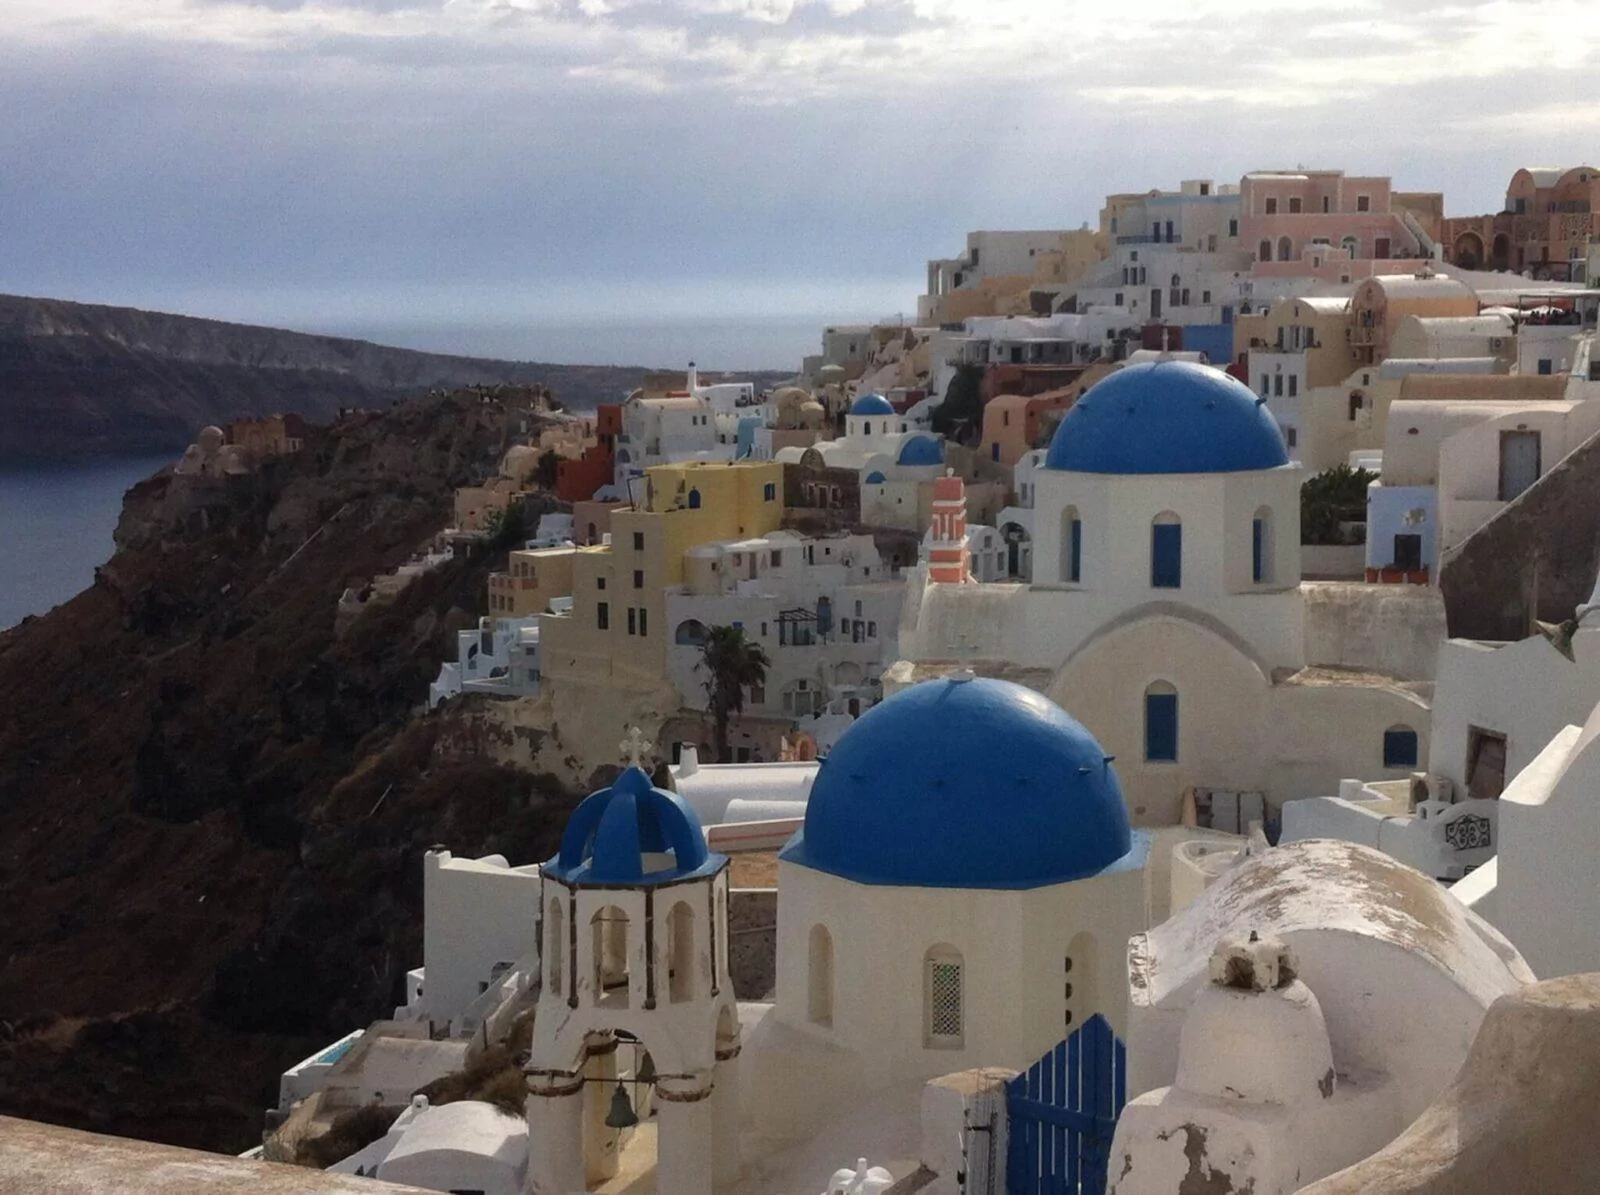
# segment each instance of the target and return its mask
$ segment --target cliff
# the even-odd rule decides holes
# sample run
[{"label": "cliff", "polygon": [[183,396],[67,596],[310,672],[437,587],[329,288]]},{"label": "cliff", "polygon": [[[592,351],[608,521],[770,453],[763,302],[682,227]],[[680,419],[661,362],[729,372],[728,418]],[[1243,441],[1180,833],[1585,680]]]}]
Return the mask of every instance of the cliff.
[{"label": "cliff", "polygon": [[644,382],[646,369],[485,360],[384,347],[367,342],[129,309],[0,294],[0,461],[61,459],[110,454],[180,453],[202,426],[290,411],[316,422],[330,422],[342,407],[386,407],[401,398],[454,387],[503,383],[546,385],[571,409],[588,409],[602,401],[615,401]]},{"label": "cliff", "polygon": [[453,487],[482,478],[506,446],[511,413],[471,391],[408,401],[388,412],[314,431],[303,450],[243,477],[205,479],[159,475],[130,490],[113,556],[86,592],[0,636],[0,989],[0,1112],[110,1133],[233,1152],[255,1144],[281,1068],[401,1002],[404,971],[420,962],[421,856],[435,842],[467,856],[496,851],[520,861],[547,857],[577,796],[551,779],[434,749],[453,714],[412,720],[447,643],[483,609],[486,573],[505,559],[488,551],[442,565],[335,636],[334,608],[343,588],[399,564],[447,520]]}]

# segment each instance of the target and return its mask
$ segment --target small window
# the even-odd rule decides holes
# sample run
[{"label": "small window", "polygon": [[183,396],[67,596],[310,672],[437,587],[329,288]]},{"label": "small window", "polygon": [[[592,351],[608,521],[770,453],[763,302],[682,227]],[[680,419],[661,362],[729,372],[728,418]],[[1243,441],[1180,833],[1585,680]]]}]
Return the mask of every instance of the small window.
[{"label": "small window", "polygon": [[1288,198],[1288,210],[1290,214],[1299,214],[1302,210],[1302,201],[1300,197],[1297,196]]},{"label": "small window", "polygon": [[774,501],[776,497],[776,484],[769,482],[764,485],[763,496],[765,501]]},{"label": "small window", "polygon": [[1370,196],[1362,194],[1357,196],[1356,205],[1358,212],[1366,212],[1370,211]]},{"label": "small window", "polygon": [[1293,449],[1297,447],[1297,428],[1290,426],[1285,429],[1286,444],[1288,448]]},{"label": "small window", "polygon": [[633,549],[636,551],[644,551],[644,534],[641,532],[633,532]]},{"label": "small window", "polygon": [[1388,768],[1416,768],[1418,761],[1418,735],[1412,728],[1401,725],[1390,728],[1383,733],[1383,767]]},{"label": "small window", "polygon": [[1228,234],[1230,238],[1236,238],[1238,235],[1238,218],[1230,218],[1228,225]]},{"label": "small window", "polygon": [[599,602],[596,607],[597,630],[609,630],[609,607],[607,602]]},{"label": "small window", "polygon": [[1176,689],[1167,682],[1155,682],[1145,692],[1145,758],[1147,762],[1176,762],[1178,757],[1178,697]]},{"label": "small window", "polygon": [[1124,295],[1121,291],[1114,294],[1114,305],[1120,307],[1124,305]]},{"label": "small window", "polygon": [[630,606],[627,610],[627,632],[630,636],[638,634],[637,623],[638,609]]},{"label": "small window", "polygon": [[1298,379],[1297,375],[1289,375],[1287,384],[1288,388],[1287,392],[1289,397],[1296,397],[1298,390]]},{"label": "small window", "polygon": [[1548,376],[1552,374],[1553,368],[1553,363],[1552,359],[1546,358],[1540,358],[1537,363],[1537,373],[1541,376]]},{"label": "small window", "polygon": [[647,618],[648,610],[641,607],[638,611],[639,637],[643,637],[647,636]]},{"label": "small window", "polygon": [[1157,517],[1152,525],[1151,542],[1151,586],[1157,588],[1181,589],[1182,555],[1182,523],[1175,514],[1165,513]]},{"label": "small window", "polygon": [[1265,201],[1265,214],[1270,215],[1277,213],[1277,199],[1274,197],[1267,197]]},{"label": "small window", "polygon": [[602,591],[606,590],[606,578],[603,576],[596,576],[596,589]]},{"label": "small window", "polygon": [[644,571],[640,569],[636,569],[633,573],[633,588],[640,589],[644,588]]},{"label": "small window", "polygon": [[963,1000],[963,967],[961,954],[951,947],[941,946],[930,949],[925,956],[925,1045],[930,1048],[960,1049],[963,1044],[964,1017]]}]

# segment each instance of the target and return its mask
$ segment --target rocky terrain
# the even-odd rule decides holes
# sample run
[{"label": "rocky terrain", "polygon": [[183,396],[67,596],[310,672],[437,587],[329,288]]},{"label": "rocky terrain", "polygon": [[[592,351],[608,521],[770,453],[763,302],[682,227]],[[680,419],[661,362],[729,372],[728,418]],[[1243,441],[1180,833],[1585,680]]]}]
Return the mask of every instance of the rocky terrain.
[{"label": "rocky terrain", "polygon": [[117,534],[118,550],[89,589],[51,613],[0,635],[0,1029],[0,1113],[233,1152],[255,1144],[280,1070],[334,1037],[387,1012],[400,1001],[404,971],[420,962],[421,855],[434,842],[468,855],[497,850],[520,862],[550,854],[576,796],[551,778],[435,750],[451,715],[411,718],[453,632],[483,611],[485,574],[505,557],[488,549],[424,575],[388,607],[366,610],[342,636],[334,636],[335,603],[345,586],[397,565],[447,520],[453,487],[482,478],[507,444],[508,410],[468,392],[428,397],[315,432],[305,448],[248,476],[213,480],[159,475],[131,490]]},{"label": "rocky terrain", "polygon": [[[331,421],[343,407],[379,408],[435,389],[501,383],[546,385],[573,409],[588,409],[602,401],[613,401],[643,383],[645,368],[498,361],[418,352],[353,340],[121,308],[0,294],[0,461],[69,459],[94,455],[180,453],[201,426],[290,411],[319,422]],[[777,374],[744,375],[764,386],[779,379]]]}]

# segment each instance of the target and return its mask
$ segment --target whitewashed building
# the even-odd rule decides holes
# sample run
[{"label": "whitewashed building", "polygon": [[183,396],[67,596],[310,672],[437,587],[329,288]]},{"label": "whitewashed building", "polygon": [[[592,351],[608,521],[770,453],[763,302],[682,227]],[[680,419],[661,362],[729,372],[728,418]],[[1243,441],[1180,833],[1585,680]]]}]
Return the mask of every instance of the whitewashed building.
[{"label": "whitewashed building", "polygon": [[905,581],[892,577],[870,535],[809,538],[785,530],[759,538],[701,544],[684,554],[684,584],[666,591],[665,610],[673,641],[668,653],[668,672],[687,709],[707,709],[706,676],[701,666],[702,648],[711,627],[736,626],[770,659],[765,684],[745,694],[746,713],[803,720],[831,711],[853,716],[876,700],[881,670],[894,659]]},{"label": "whitewashed building", "polygon": [[458,632],[457,660],[442,663],[438,677],[429,685],[428,708],[436,708],[442,701],[465,692],[477,692],[506,697],[537,697],[541,683],[539,615],[520,618],[480,617],[477,630]]}]

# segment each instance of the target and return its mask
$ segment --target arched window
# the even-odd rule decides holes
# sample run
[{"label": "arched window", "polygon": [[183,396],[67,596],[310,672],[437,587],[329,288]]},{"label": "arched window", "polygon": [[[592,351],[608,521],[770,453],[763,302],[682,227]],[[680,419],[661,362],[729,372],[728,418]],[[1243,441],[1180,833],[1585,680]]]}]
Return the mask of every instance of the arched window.
[{"label": "arched window", "polygon": [[698,509],[701,507],[702,499],[700,492],[697,488],[693,488],[689,491],[688,498],[688,509]]},{"label": "arched window", "polygon": [[1388,768],[1416,768],[1418,761],[1418,737],[1416,731],[1407,726],[1401,724],[1390,727],[1383,734],[1383,767]]},{"label": "arched window", "polygon": [[1150,762],[1176,762],[1178,758],[1179,732],[1177,690],[1170,683],[1158,681],[1151,684],[1145,692],[1145,761]]},{"label": "arched window", "polygon": [[834,980],[833,961],[833,947],[831,935],[825,926],[818,924],[812,927],[809,937],[808,966],[808,1021],[822,1025],[832,1025]]},{"label": "arched window", "polygon": [[1273,258],[1271,240],[1263,239],[1258,246],[1258,260],[1264,262],[1271,262]]},{"label": "arched window", "polygon": [[962,954],[952,946],[942,944],[929,948],[924,957],[924,1025],[925,1047],[932,1048],[959,1049],[963,1046],[964,1020],[964,979]]},{"label": "arched window", "polygon": [[1069,583],[1080,583],[1082,576],[1082,522],[1076,507],[1068,506],[1062,512],[1062,534],[1060,580]]},{"label": "arched window", "polygon": [[591,919],[592,983],[595,1000],[617,1008],[627,1008],[629,1000],[628,955],[628,916],[620,907],[606,906],[596,912]]},{"label": "arched window", "polygon": [[696,964],[693,911],[687,901],[679,901],[672,907],[667,920],[668,954],[668,990],[670,1003],[683,1003],[694,999],[696,989],[695,974]]},{"label": "arched window", "polygon": [[1352,235],[1343,238],[1341,242],[1341,246],[1349,255],[1353,259],[1359,258],[1359,239]]},{"label": "arched window", "polygon": [[1151,586],[1155,588],[1181,588],[1182,578],[1182,527],[1180,518],[1173,512],[1163,512],[1153,520],[1151,536]]},{"label": "arched window", "polygon": [[680,623],[674,632],[674,643],[680,646],[704,646],[708,639],[708,629],[696,619],[689,619]]},{"label": "arched window", "polygon": [[563,909],[559,898],[550,901],[546,922],[546,937],[545,952],[547,983],[550,991],[558,993],[562,990],[564,973],[563,960],[566,950]]},{"label": "arched window", "polygon": [[1277,252],[1278,260],[1283,261],[1288,261],[1292,259],[1293,251],[1293,247],[1291,239],[1287,236],[1283,236],[1278,239],[1277,246]]},{"label": "arched window", "polygon": [[1256,510],[1252,522],[1252,582],[1259,584],[1272,581],[1272,513],[1270,507],[1262,506]]}]

